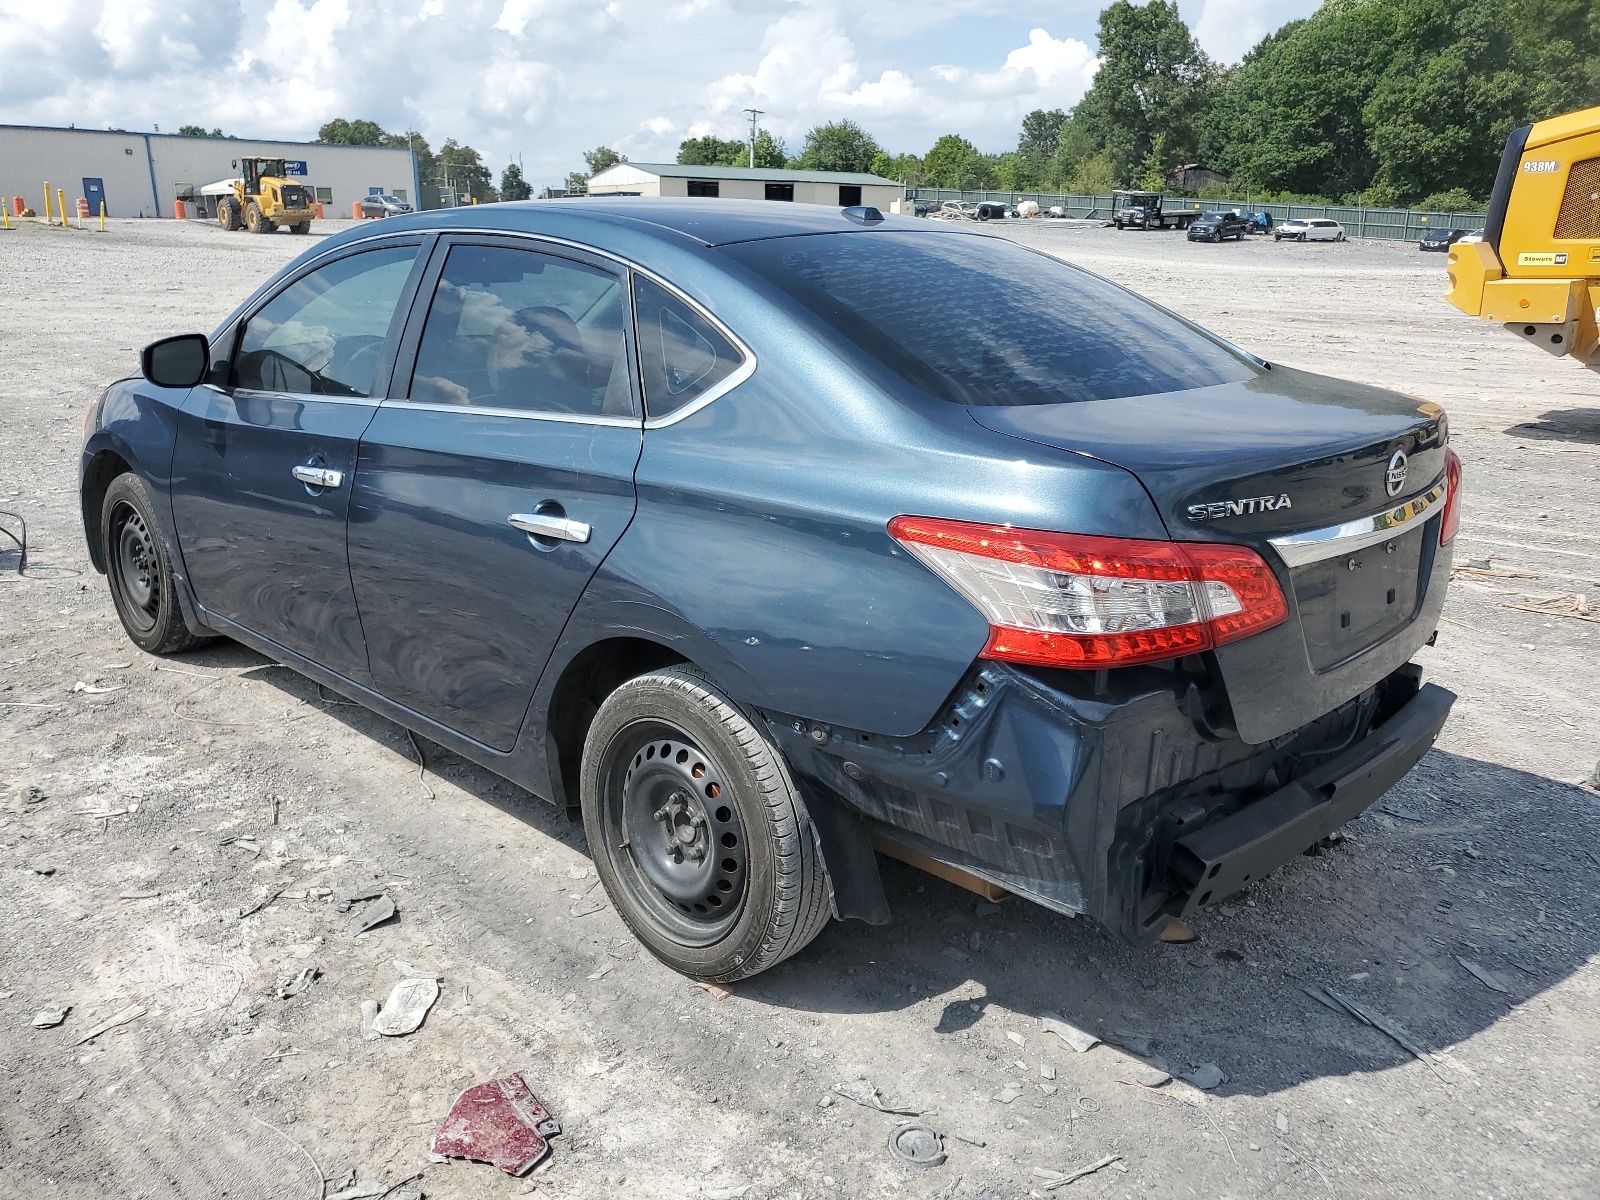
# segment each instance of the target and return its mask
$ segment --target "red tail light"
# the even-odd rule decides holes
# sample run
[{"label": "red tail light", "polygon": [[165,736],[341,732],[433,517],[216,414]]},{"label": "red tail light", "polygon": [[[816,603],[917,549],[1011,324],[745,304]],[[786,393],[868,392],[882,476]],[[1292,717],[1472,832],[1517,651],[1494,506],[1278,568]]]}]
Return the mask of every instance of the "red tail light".
[{"label": "red tail light", "polygon": [[978,608],[992,628],[983,657],[1052,666],[1095,669],[1168,659],[1202,651],[1267,629],[1287,619],[1288,607],[1274,574],[1260,555],[1247,547],[1087,536],[901,515],[889,522],[889,534]]},{"label": "red tail light", "polygon": [[1440,528],[1439,541],[1440,546],[1448,544],[1458,532],[1460,520],[1460,493],[1463,470],[1462,461],[1453,449],[1446,449],[1446,473],[1447,495]]}]

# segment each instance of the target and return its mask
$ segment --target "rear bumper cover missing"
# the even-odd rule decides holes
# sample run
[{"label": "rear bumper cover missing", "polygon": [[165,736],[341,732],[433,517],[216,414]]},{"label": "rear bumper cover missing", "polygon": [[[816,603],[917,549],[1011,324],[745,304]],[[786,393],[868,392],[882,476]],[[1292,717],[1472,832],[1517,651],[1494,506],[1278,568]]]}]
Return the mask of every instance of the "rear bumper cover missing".
[{"label": "rear bumper cover missing", "polygon": [[853,824],[861,852],[848,857],[835,845],[824,846],[840,914],[879,923],[889,916],[869,853],[875,832],[1064,914],[1089,913],[1134,942],[1153,938],[1171,921],[1246,887],[1358,815],[1415,765],[1435,739],[1456,697],[1444,689],[1420,683],[1420,668],[1408,663],[1335,710],[1267,744],[1244,743],[1206,695],[1216,695],[1204,672],[1130,670],[1104,694],[1089,691],[1085,675],[1032,672],[993,662],[980,664],[935,724],[915,738],[885,738],[768,712],[770,727],[813,806]]},{"label": "rear bumper cover missing", "polygon": [[1334,760],[1225,818],[1178,839],[1170,866],[1193,887],[1185,904],[1175,915],[1186,916],[1213,899],[1229,896],[1267,874],[1356,817],[1408,773],[1434,743],[1456,699],[1454,693],[1428,683],[1392,717]]}]

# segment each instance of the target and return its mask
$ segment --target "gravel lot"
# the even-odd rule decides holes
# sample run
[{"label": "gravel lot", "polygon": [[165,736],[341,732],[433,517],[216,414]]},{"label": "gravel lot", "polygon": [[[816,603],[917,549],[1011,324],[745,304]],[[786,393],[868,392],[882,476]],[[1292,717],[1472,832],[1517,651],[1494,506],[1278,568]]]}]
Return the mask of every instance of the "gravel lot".
[{"label": "gravel lot", "polygon": [[[996,906],[896,863],[885,866],[894,925],[833,924],[808,951],[719,1000],[648,959],[604,905],[578,829],[552,808],[424,741],[425,774],[404,731],[229,642],[160,662],[137,653],[120,633],[103,579],[89,567],[75,505],[83,407],[152,337],[209,327],[308,241],[230,234],[200,223],[114,221],[107,233],[26,226],[0,236],[0,505],[28,521],[29,571],[0,551],[0,1196],[315,1198],[322,1174],[420,1186],[431,1197],[698,1197],[749,1184],[745,1197],[1592,1196],[1600,1193],[1600,795],[1584,784],[1600,755],[1600,622],[1571,615],[1576,594],[1600,612],[1600,377],[1469,320],[1442,302],[1444,258],[1395,243],[1191,245],[1178,235],[1015,223],[1004,232],[1122,281],[1271,359],[1401,389],[1446,404],[1467,472],[1459,577],[1426,672],[1462,697],[1437,749],[1332,851],[1298,860],[1198,923],[1198,943],[1139,949],[1015,899]],[[429,1165],[427,1143],[458,1091],[517,1069],[565,1125],[548,1169],[519,1181],[477,1164]],[[359,1008],[398,982],[395,958],[440,972],[444,994],[416,1034],[362,1041]],[[947,1134],[948,1163],[931,1169],[898,1165],[885,1143],[897,1120],[829,1091],[859,1078]],[[316,887],[383,883],[402,915],[358,939]],[[1305,994],[1304,985],[1329,986],[1385,1015],[1430,1051],[1425,1059]],[[1136,1048],[1075,1052],[1039,1024],[1050,1013]],[[1151,1062],[1177,1075],[1214,1063],[1227,1080],[1207,1093],[1178,1080],[1153,1091],[1131,1081]],[[1113,1154],[1123,1161],[1051,1193],[1048,1176]],[[136,1004],[144,1013],[88,1044],[76,1043],[99,1022]],[[321,977],[287,1001],[277,987],[313,964]],[[32,1029],[35,1012],[71,1005],[59,1028]]]}]

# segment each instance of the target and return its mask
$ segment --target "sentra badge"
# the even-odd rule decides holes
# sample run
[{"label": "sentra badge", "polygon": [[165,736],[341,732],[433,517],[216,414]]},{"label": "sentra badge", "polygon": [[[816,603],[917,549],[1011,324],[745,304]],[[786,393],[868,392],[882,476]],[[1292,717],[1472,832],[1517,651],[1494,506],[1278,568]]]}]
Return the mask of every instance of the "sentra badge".
[{"label": "sentra badge", "polygon": [[1277,496],[1263,496],[1226,500],[1187,506],[1188,519],[1199,521],[1292,508],[1291,497],[1286,493]]}]

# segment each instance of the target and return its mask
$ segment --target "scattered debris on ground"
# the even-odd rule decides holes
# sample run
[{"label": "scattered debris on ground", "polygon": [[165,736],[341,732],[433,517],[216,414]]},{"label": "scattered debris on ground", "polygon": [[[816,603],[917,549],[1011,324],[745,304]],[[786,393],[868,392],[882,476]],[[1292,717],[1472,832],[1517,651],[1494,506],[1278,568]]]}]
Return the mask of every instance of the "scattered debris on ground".
[{"label": "scattered debris on ground", "polygon": [[488,1163],[515,1177],[527,1173],[550,1152],[548,1138],[558,1135],[562,1128],[517,1073],[469,1088],[457,1098],[432,1143],[431,1154],[435,1159],[463,1158]]},{"label": "scattered debris on ground", "polygon": [[1054,1034],[1078,1053],[1084,1053],[1100,1042],[1100,1038],[1068,1023],[1057,1014],[1047,1013],[1041,1017],[1041,1025],[1046,1031]]},{"label": "scattered debris on ground", "polygon": [[1036,1167],[1033,1172],[1034,1177],[1042,1179],[1045,1190],[1052,1191],[1068,1185],[1078,1180],[1108,1167],[1112,1167],[1126,1172],[1125,1158],[1121,1153],[1115,1153],[1103,1157],[1084,1166],[1068,1172],[1062,1172]]},{"label": "scattered debris on ground", "polygon": [[909,1164],[922,1167],[931,1167],[943,1164],[947,1160],[941,1135],[930,1127],[922,1124],[907,1123],[898,1125],[889,1132],[888,1147],[895,1158]]}]

